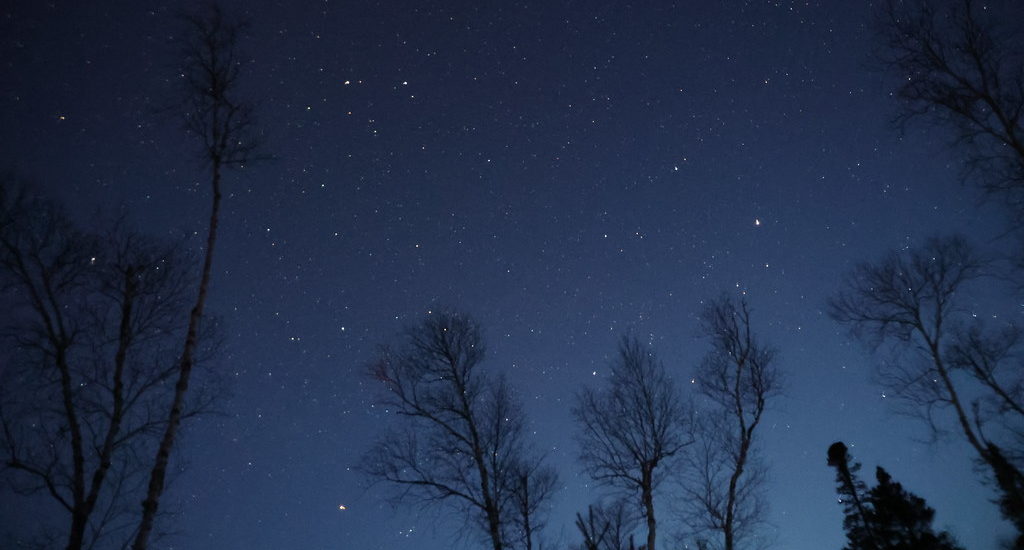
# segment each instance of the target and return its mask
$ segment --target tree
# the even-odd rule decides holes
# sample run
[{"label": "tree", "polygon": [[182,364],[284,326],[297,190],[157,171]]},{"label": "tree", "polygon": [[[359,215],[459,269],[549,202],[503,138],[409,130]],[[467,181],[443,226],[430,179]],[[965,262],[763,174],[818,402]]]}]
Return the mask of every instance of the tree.
[{"label": "tree", "polygon": [[848,543],[844,550],[882,550],[882,545],[879,536],[875,534],[875,526],[870,520],[865,495],[867,486],[854,475],[860,470],[860,463],[850,463],[847,447],[841,442],[837,442],[828,447],[828,465],[836,469],[837,492],[840,496],[839,501],[843,506],[845,515],[844,522]]},{"label": "tree", "polygon": [[844,527],[847,534],[847,544],[844,550],[961,550],[950,534],[944,531],[935,533],[931,525],[935,512],[923,499],[907,491],[881,467],[876,468],[877,485],[868,491],[863,483],[854,476],[861,466],[857,463],[851,464],[846,446],[841,442],[836,442],[828,449],[828,464],[837,470],[837,490],[845,511]]},{"label": "tree", "polygon": [[654,493],[669,471],[668,462],[691,442],[687,412],[671,378],[653,352],[635,338],[624,337],[619,346],[618,358],[612,365],[606,388],[601,391],[586,389],[579,394],[573,413],[580,427],[580,458],[587,472],[594,480],[638,497],[647,529],[646,548],[655,549],[657,523],[655,515]]},{"label": "tree", "polygon": [[543,524],[542,514],[557,482],[553,471],[530,454],[524,432],[525,416],[506,381],[487,376],[480,368],[485,358],[485,347],[479,326],[470,318],[460,313],[434,313],[406,331],[403,346],[395,351],[384,349],[370,371],[386,387],[385,404],[404,420],[402,429],[383,438],[364,456],[361,470],[373,480],[400,487],[399,499],[442,502],[453,507],[488,539],[493,549],[532,548],[534,537]]},{"label": "tree", "polygon": [[977,182],[986,192],[1001,199],[1009,209],[1014,230],[1024,227],[1024,99],[1024,58],[1020,54],[1015,29],[1001,28],[997,22],[1019,20],[1020,13],[1001,16],[987,6],[980,12],[972,0],[945,3],[941,10],[936,10],[933,3],[921,0],[895,2],[891,0],[882,14],[879,27],[882,43],[878,56],[883,65],[899,82],[896,94],[903,104],[899,117],[903,121],[924,117],[953,131],[958,145],[964,148],[969,168],[977,175]]},{"label": "tree", "polygon": [[610,504],[599,504],[588,506],[586,517],[577,512],[575,524],[583,540],[582,544],[576,547],[579,550],[636,550],[633,538],[633,532],[637,524],[638,518],[630,512],[630,505],[623,500],[617,500]]},{"label": "tree", "polygon": [[[65,548],[74,550],[109,544],[120,547],[125,541],[112,539],[129,536],[130,507],[148,465],[138,456],[150,452],[163,422],[156,413],[168,397],[167,384],[174,370],[167,352],[181,333],[179,320],[186,309],[185,289],[190,283],[187,260],[178,247],[148,239],[127,229],[122,222],[104,234],[94,234],[77,229],[57,204],[28,196],[24,189],[0,187],[0,285],[4,314],[5,355],[0,390],[0,439],[4,474],[16,492],[27,495],[46,494],[68,513]],[[198,410],[190,407],[183,416],[191,417]]]},{"label": "tree", "polygon": [[142,504],[142,516],[132,550],[146,550],[165,485],[169,460],[181,422],[195,359],[199,332],[210,281],[219,221],[222,175],[224,168],[244,166],[260,158],[257,152],[259,143],[251,104],[241,101],[238,96],[240,84],[242,58],[237,50],[237,44],[245,25],[228,19],[218,6],[212,4],[205,15],[184,17],[187,25],[184,68],[185,128],[201,141],[201,157],[210,168],[211,204],[204,255],[194,304],[190,312],[177,368],[177,379],[164,430],[151,472],[146,496]]},{"label": "tree", "polygon": [[[842,290],[829,302],[829,315],[875,346],[887,343],[900,355],[881,370],[880,378],[903,404],[901,411],[924,420],[936,435],[940,430],[942,411],[951,410],[960,433],[990,472],[1000,492],[999,500],[1004,516],[1015,523],[1020,533],[1024,533],[1024,476],[1013,457],[1019,457],[1021,450],[995,441],[992,428],[993,422],[1011,427],[1019,425],[1024,416],[1021,400],[1021,369],[1010,361],[1019,350],[1016,339],[996,340],[957,303],[962,302],[970,284],[983,276],[986,263],[961,237],[929,239],[923,247],[889,255],[879,262],[859,264],[847,279]],[[1008,431],[996,429],[997,435]],[[1007,448],[1014,453],[1007,457]]]},{"label": "tree", "polygon": [[[1015,370],[1019,371],[1021,364],[1020,352],[1024,344],[1023,334],[1018,326],[1010,324],[995,330],[986,330],[984,326],[976,324],[955,331],[952,341],[946,349],[952,369],[967,374],[984,388],[987,398],[971,403],[977,410],[974,416],[985,418],[1009,417],[1017,421],[1024,417],[1024,377],[1007,375]],[[1005,423],[1017,442],[1016,448],[1024,448],[1024,434],[1018,422]]]},{"label": "tree", "polygon": [[767,509],[763,493],[767,473],[756,457],[755,435],[769,400],[780,392],[780,378],[775,364],[776,352],[758,340],[751,327],[750,308],[744,299],[737,303],[725,296],[709,303],[702,314],[702,331],[713,345],[693,377],[697,390],[709,405],[700,411],[697,427],[697,443],[686,455],[689,476],[682,485],[687,521],[696,533],[715,532],[721,534],[721,549],[732,550],[753,533],[753,529],[764,520]]},{"label": "tree", "polygon": [[507,489],[514,511],[509,522],[511,529],[503,539],[524,550],[533,550],[537,532],[542,532],[546,524],[545,507],[549,504],[557,486],[558,478],[555,470],[542,462],[521,460],[512,467],[507,480],[509,485]]},{"label": "tree", "polygon": [[873,508],[871,518],[875,525],[877,533],[888,548],[903,550],[956,550],[960,548],[949,533],[943,531],[936,534],[931,527],[935,512],[923,499],[903,489],[901,484],[892,480],[891,476],[881,467],[876,467],[876,485],[869,493],[869,498]]},{"label": "tree", "polygon": [[[923,117],[951,130],[965,153],[969,174],[988,195],[1000,199],[1009,213],[1010,231],[1024,239],[1024,110],[1024,59],[1017,45],[1017,30],[1004,22],[1019,20],[1020,13],[1001,14],[987,5],[979,9],[972,0],[962,0],[936,9],[928,2],[889,2],[881,17],[879,26],[883,44],[878,56],[890,73],[900,79],[896,94],[903,104],[899,118],[903,121]],[[1003,372],[1020,345],[1019,329],[1010,326],[990,336],[973,327],[956,334],[947,358],[950,368],[965,371],[987,388],[985,401],[973,404],[977,409],[988,404],[988,411],[974,410],[977,435],[964,434],[993,475],[1001,493],[999,503],[1003,515],[1015,523],[1019,534],[1017,546],[1024,548],[1024,479],[1019,468],[1024,440],[1019,429],[1024,398],[1020,380],[999,380],[994,374],[997,367]],[[981,428],[980,418],[1011,416],[1018,447],[1012,450],[987,440]],[[1015,276],[1024,272],[1024,246],[1017,252]],[[1014,11],[1020,7],[1010,3],[1000,7]],[[961,425],[966,423],[958,408]]]}]

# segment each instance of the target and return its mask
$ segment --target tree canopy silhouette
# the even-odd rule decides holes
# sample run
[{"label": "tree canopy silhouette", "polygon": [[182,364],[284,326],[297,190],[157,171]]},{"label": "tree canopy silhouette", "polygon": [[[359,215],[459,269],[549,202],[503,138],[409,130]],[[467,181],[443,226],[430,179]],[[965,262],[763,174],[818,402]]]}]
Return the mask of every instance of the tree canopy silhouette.
[{"label": "tree canopy silhouette", "polygon": [[925,118],[951,130],[965,153],[968,166],[980,187],[1008,206],[1014,230],[1020,231],[1024,217],[1024,57],[1020,53],[1015,29],[1005,25],[1013,17],[1000,19],[993,9],[981,9],[971,0],[937,3],[920,0],[895,1],[889,0],[881,14],[879,27],[882,42],[877,54],[884,67],[897,79],[896,95],[902,103],[899,119],[904,122],[916,118]]},{"label": "tree canopy silhouette", "polygon": [[943,412],[950,411],[957,430],[973,450],[979,463],[983,464],[998,487],[1000,508],[1006,518],[1013,522],[1024,537],[1024,480],[1019,461],[1022,456],[1021,422],[1024,418],[1024,375],[1019,368],[1020,339],[1013,324],[993,332],[958,305],[965,301],[970,287],[984,276],[987,263],[962,237],[930,238],[923,246],[889,254],[878,262],[859,264],[847,278],[841,291],[830,302],[829,315],[875,346],[886,344],[895,356],[878,371],[881,380],[902,404],[902,412],[923,419],[936,435],[944,424]]},{"label": "tree canopy silhouette", "polygon": [[603,503],[588,506],[586,515],[577,512],[575,522],[583,543],[574,547],[578,550],[637,550],[633,538],[633,532],[639,519],[631,512],[631,506],[625,501],[620,499],[607,504]]},{"label": "tree canopy silhouette", "polygon": [[[67,529],[59,528],[67,549],[121,547],[130,536],[140,488],[151,465],[143,457],[151,453],[164,426],[162,411],[170,397],[170,382],[175,372],[173,348],[182,335],[182,320],[188,307],[187,290],[192,284],[191,259],[178,245],[153,239],[129,229],[123,220],[92,232],[78,227],[57,203],[30,196],[26,189],[0,181],[0,307],[4,312],[1,328],[4,347],[0,377],[0,457],[5,479],[19,494],[46,494],[68,513]],[[186,419],[207,408],[215,394],[199,391],[182,411]],[[54,526],[41,520],[39,528]]]},{"label": "tree canopy silhouette", "polygon": [[414,499],[443,502],[453,507],[484,535],[493,549],[532,548],[556,483],[556,473],[531,454],[524,432],[526,417],[505,380],[487,375],[481,368],[486,353],[480,327],[464,313],[434,313],[406,331],[401,347],[395,350],[385,348],[371,367],[371,374],[387,387],[384,402],[402,419],[402,426],[379,441],[364,457],[361,470],[373,480],[390,484],[400,489],[399,500]]},{"label": "tree canopy silhouette", "polygon": [[682,482],[685,518],[691,529],[705,538],[709,535],[721,537],[719,546],[725,550],[733,550],[755,533],[756,526],[765,520],[767,505],[763,492],[766,474],[764,465],[758,460],[755,436],[769,401],[780,393],[780,378],[776,365],[776,351],[758,339],[751,325],[751,311],[745,299],[738,302],[724,296],[707,304],[701,318],[701,330],[713,345],[693,377],[698,393],[705,398],[705,404],[699,408],[696,423],[697,442],[685,453],[687,469]]},{"label": "tree canopy silhouette", "polygon": [[209,289],[220,218],[223,170],[227,168],[244,166],[260,158],[258,151],[260,143],[253,114],[253,105],[240,98],[242,58],[237,46],[246,24],[230,19],[217,4],[209,4],[204,14],[185,16],[185,37],[182,97],[186,130],[200,141],[200,157],[209,167],[211,201],[204,255],[194,302],[188,317],[187,328],[179,358],[174,395],[168,411],[165,427],[150,475],[146,497],[142,503],[142,516],[132,549],[146,550],[165,486],[170,455],[175,443],[195,361],[198,334]]},{"label": "tree canopy silhouette", "polygon": [[625,336],[620,342],[618,356],[612,366],[606,387],[600,390],[586,389],[579,394],[573,413],[579,425],[580,459],[589,475],[600,483],[620,489],[628,495],[639,497],[639,504],[647,527],[646,548],[655,549],[657,525],[655,514],[654,492],[670,471],[668,462],[692,441],[687,410],[670,376],[653,352],[635,338]]},{"label": "tree canopy silhouette", "polygon": [[836,469],[837,489],[845,512],[844,526],[847,537],[846,550],[962,550],[946,531],[936,533],[931,526],[935,512],[923,499],[907,491],[881,467],[876,468],[876,486],[868,490],[855,474],[861,468],[859,463],[851,463],[846,445],[838,441],[828,448],[828,465]]}]

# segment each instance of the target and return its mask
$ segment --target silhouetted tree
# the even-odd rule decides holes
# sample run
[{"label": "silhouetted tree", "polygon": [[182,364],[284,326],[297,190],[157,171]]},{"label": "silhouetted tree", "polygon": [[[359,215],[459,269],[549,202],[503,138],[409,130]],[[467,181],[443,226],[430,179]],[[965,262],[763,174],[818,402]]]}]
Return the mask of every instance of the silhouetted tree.
[{"label": "silhouetted tree", "polygon": [[28,196],[23,189],[0,184],[0,307],[3,312],[4,351],[0,373],[0,450],[4,475],[19,494],[46,493],[69,513],[65,549],[123,546],[115,537],[130,537],[124,526],[133,511],[149,464],[139,456],[150,453],[164,424],[159,412],[169,397],[168,381],[175,371],[170,348],[182,335],[180,322],[187,309],[188,259],[174,246],[153,241],[126,229],[122,223],[103,235],[80,231],[55,203]]},{"label": "silhouetted tree", "polygon": [[962,550],[945,530],[936,534],[931,526],[935,512],[919,497],[905,490],[881,467],[876,468],[877,485],[866,492],[864,484],[854,476],[861,466],[857,463],[850,464],[847,448],[840,441],[830,446],[828,452],[828,464],[837,470],[838,492],[845,511],[844,527],[847,535],[846,550]]},{"label": "silhouetted tree", "polygon": [[186,130],[201,141],[201,157],[210,169],[211,205],[203,260],[195,300],[189,315],[187,328],[179,358],[174,396],[168,412],[164,431],[151,473],[146,497],[142,504],[142,517],[132,550],[145,550],[159,507],[160,499],[165,487],[168,464],[180,424],[195,360],[199,330],[207,297],[217,236],[222,190],[222,173],[225,168],[243,166],[256,160],[258,144],[252,106],[239,98],[240,78],[243,59],[236,48],[244,25],[229,19],[216,4],[211,4],[205,14],[185,17],[186,26],[183,70],[185,122]]},{"label": "silhouetted tree", "polygon": [[436,312],[405,332],[404,345],[396,351],[385,349],[372,368],[372,374],[387,386],[386,405],[404,420],[404,428],[383,438],[364,457],[361,468],[372,480],[390,483],[403,489],[398,498],[445,502],[455,508],[486,536],[494,550],[517,547],[532,548],[533,536],[543,523],[542,514],[556,484],[554,473],[529,454],[524,435],[525,414],[504,380],[489,377],[479,370],[486,353],[479,326],[464,314]]},{"label": "silhouetted tree", "polygon": [[686,408],[671,378],[653,352],[635,338],[624,337],[619,346],[618,358],[612,365],[606,388],[601,390],[587,389],[579,394],[573,413],[580,427],[581,460],[587,472],[597,482],[611,486],[638,497],[647,530],[647,549],[655,549],[657,523],[655,515],[654,492],[670,470],[667,462],[692,442]]},{"label": "silhouetted tree", "polygon": [[892,480],[891,476],[881,467],[876,467],[877,484],[869,493],[869,498],[872,505],[871,519],[876,527],[876,533],[888,548],[903,550],[958,550],[959,546],[947,532],[943,531],[936,534],[931,527],[935,511],[925,503],[924,499],[904,490],[901,484]]},{"label": "silhouetted tree", "polygon": [[701,318],[701,330],[713,345],[694,375],[695,386],[708,404],[699,411],[697,425],[697,442],[686,454],[687,474],[682,483],[685,519],[695,533],[713,532],[721,535],[721,549],[732,550],[740,546],[743,539],[752,535],[756,525],[764,521],[767,508],[764,497],[765,468],[756,460],[755,435],[769,400],[780,392],[780,380],[775,363],[776,351],[758,340],[751,327],[750,308],[744,299],[738,303],[724,296],[707,304]]},{"label": "silhouetted tree", "polygon": [[[1010,363],[1013,354],[1006,344],[1017,345],[1015,340],[996,341],[983,335],[985,329],[955,304],[958,298],[962,299],[969,283],[982,277],[985,263],[962,238],[931,238],[923,247],[889,255],[880,262],[860,264],[847,279],[842,290],[830,302],[830,315],[873,344],[890,343],[903,355],[887,364],[879,373],[883,381],[903,404],[903,412],[922,418],[937,434],[939,421],[936,417],[940,411],[951,409],[961,434],[990,472],[1000,491],[999,502],[1004,515],[1024,534],[1024,480],[1019,465],[1006,456],[1006,447],[993,441],[985,425],[998,420],[1012,431],[1024,418],[1020,405],[1021,369]],[[975,385],[953,375],[959,371],[969,375],[980,384]],[[1020,457],[1021,448],[1013,448],[1014,456]]]},{"label": "silhouetted tree", "polygon": [[998,503],[1003,516],[1011,520],[1017,529],[1018,535],[1011,546],[1015,550],[1024,550],[1024,497],[1024,479],[1018,466],[1011,463],[1004,455],[1001,448],[992,443],[988,443],[986,448],[987,452],[986,462],[990,465],[993,471],[997,486],[1002,490]]},{"label": "silhouetted tree", "polygon": [[995,330],[986,330],[983,325],[976,324],[965,327],[958,327],[952,336],[952,342],[945,347],[951,369],[968,374],[985,389],[986,397],[971,404],[977,409],[975,416],[981,418],[1008,418],[1013,420],[1005,423],[1017,440],[1016,448],[1024,448],[1024,427],[1019,423],[1024,417],[1024,377],[1010,375],[1015,372],[1019,373],[1022,365],[1020,353],[1024,345],[1021,329],[1015,325],[1007,325]]},{"label": "silhouetted tree", "polygon": [[1017,29],[1000,26],[1022,15],[1008,4],[1009,13],[1000,14],[989,6],[979,10],[972,0],[938,3],[921,0],[890,1],[883,11],[879,26],[883,43],[877,55],[890,73],[898,79],[897,96],[902,102],[901,121],[923,116],[955,132],[956,143],[964,148],[969,166],[977,172],[977,182],[988,192],[997,196],[1009,206],[1015,228],[1019,230],[1024,219],[1024,69],[1024,57],[1020,56]]},{"label": "silhouetted tree", "polygon": [[521,460],[513,466],[505,481],[510,486],[506,489],[510,496],[514,512],[507,524],[510,528],[504,540],[526,550],[533,550],[536,534],[542,531],[546,525],[546,509],[556,489],[558,478],[555,470],[542,462]]},{"label": "silhouetted tree", "polygon": [[[1017,43],[1018,31],[1011,22],[1020,18],[1019,6],[1011,2],[1001,5],[1010,13],[1003,13],[989,5],[980,8],[971,0],[938,4],[918,0],[902,2],[889,1],[879,21],[883,44],[877,55],[891,74],[899,79],[897,94],[902,102],[901,121],[924,117],[955,132],[956,144],[963,149],[972,178],[988,194],[999,199],[1009,210],[1011,230],[1024,240],[1024,60]],[[987,401],[990,410],[975,412],[975,416],[1010,415],[1017,438],[1017,448],[1011,450],[986,441],[978,421],[977,437],[967,437],[992,472],[1001,491],[1000,504],[1003,515],[1014,522],[1019,534],[1018,545],[1024,549],[1024,483],[1019,464],[1024,441],[1020,429],[1024,392],[1019,381],[1000,380],[994,370],[1005,370],[1020,342],[1019,329],[1011,327],[990,336],[972,327],[956,335],[948,355],[949,366],[965,370],[989,389]],[[1024,271],[1024,245],[1018,250],[1016,278]]]},{"label": "silhouetted tree", "polygon": [[636,550],[633,538],[633,533],[638,523],[638,518],[630,512],[630,505],[625,500],[617,500],[609,504],[599,504],[588,506],[586,517],[579,513],[576,514],[575,524],[583,540],[581,544],[575,547],[579,550]]},{"label": "silhouetted tree", "polygon": [[839,501],[844,506],[844,527],[846,531],[848,543],[845,550],[883,550],[879,538],[875,533],[874,525],[870,520],[868,506],[866,502],[866,485],[854,475],[860,470],[860,463],[850,463],[847,447],[841,442],[836,442],[829,447],[827,455],[828,459],[828,465],[836,469],[837,492],[840,496]]}]

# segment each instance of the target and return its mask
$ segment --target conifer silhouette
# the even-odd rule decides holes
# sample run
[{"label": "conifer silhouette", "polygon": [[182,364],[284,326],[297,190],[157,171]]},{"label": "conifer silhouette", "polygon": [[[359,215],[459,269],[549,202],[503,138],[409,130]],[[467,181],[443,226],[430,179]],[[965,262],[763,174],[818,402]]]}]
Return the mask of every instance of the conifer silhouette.
[{"label": "conifer silhouette", "polygon": [[860,468],[860,463],[851,462],[846,446],[841,442],[836,442],[828,449],[828,464],[837,470],[837,490],[845,512],[844,526],[847,536],[847,543],[843,550],[962,550],[949,533],[942,531],[936,533],[931,526],[936,511],[927,505],[924,499],[907,491],[881,467],[876,468],[877,485],[869,490],[855,475]]}]

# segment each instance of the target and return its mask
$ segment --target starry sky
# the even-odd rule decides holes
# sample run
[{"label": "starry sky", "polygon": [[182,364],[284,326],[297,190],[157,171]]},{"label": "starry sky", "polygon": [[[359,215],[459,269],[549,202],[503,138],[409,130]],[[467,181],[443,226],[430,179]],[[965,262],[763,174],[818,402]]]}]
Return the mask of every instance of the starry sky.
[{"label": "starry sky", "polygon": [[[578,542],[571,516],[601,494],[578,468],[570,406],[578,388],[602,382],[620,334],[631,332],[650,342],[677,379],[685,382],[708,347],[696,331],[702,301],[726,292],[749,299],[760,335],[779,349],[788,392],[767,413],[761,442],[771,468],[769,534],[779,548],[802,550],[842,547],[842,517],[824,451],[841,438],[869,473],[879,463],[938,510],[936,525],[951,530],[968,549],[993,548],[998,534],[1009,532],[972,469],[966,445],[955,439],[930,445],[922,427],[896,415],[870,374],[878,360],[825,315],[826,301],[853,264],[941,233],[962,232],[980,244],[993,242],[1003,225],[998,213],[958,180],[962,165],[945,132],[925,126],[894,129],[893,83],[871,67],[871,3],[835,0],[678,2],[389,0],[378,1],[224,2],[227,11],[250,18],[243,89],[259,104],[258,116],[274,160],[229,173],[209,308],[224,321],[226,345],[216,365],[233,384],[222,414],[194,422],[175,451],[190,465],[167,493],[176,531],[166,548],[447,550],[461,521],[435,509],[395,508],[353,468],[390,416],[373,404],[381,389],[361,373],[377,346],[434,308],[468,311],[485,327],[491,372],[506,374],[526,404],[534,444],[559,468],[562,481],[546,536],[555,548]],[[176,3],[120,1],[13,1],[0,8],[0,167],[36,182],[38,191],[69,204],[84,224],[97,208],[126,213],[141,229],[159,236],[194,235],[189,242],[199,251],[205,230],[208,180],[174,114],[163,111],[178,74]],[[661,532],[678,528],[666,511]]]}]

